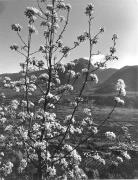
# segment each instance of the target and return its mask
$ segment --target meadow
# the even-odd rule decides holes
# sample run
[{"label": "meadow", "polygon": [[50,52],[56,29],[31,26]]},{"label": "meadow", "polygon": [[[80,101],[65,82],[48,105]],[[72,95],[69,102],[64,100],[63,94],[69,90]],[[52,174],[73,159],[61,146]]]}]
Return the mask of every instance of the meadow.
[{"label": "meadow", "polygon": [[[111,127],[118,126],[126,126],[129,128],[130,132],[132,135],[133,140],[137,142],[138,144],[138,110],[133,108],[129,108],[117,107],[113,113],[111,117],[105,125],[106,127],[107,125]],[[98,124],[99,123],[105,119],[110,112],[112,108],[111,106],[93,106],[95,107],[91,107],[93,114],[93,116],[94,122]],[[63,105],[65,106],[59,106],[57,110],[57,115],[62,119],[67,115],[71,113],[73,109],[72,108],[72,107],[68,105]],[[79,107],[76,113],[76,117],[78,118],[82,116],[83,113],[82,110],[85,107],[90,106],[90,104],[84,104],[80,107]]]}]

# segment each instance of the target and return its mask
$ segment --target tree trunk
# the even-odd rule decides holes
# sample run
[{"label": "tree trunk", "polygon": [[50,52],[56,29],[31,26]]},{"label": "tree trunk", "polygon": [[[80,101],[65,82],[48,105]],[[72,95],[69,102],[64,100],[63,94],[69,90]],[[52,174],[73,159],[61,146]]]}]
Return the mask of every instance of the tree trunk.
[{"label": "tree trunk", "polygon": [[42,163],[41,150],[40,148],[37,153],[38,155],[38,165],[37,172],[38,180],[42,180],[42,165],[41,167]]},{"label": "tree trunk", "polygon": [[38,180],[42,180],[42,172],[41,168],[42,167],[38,168]]}]

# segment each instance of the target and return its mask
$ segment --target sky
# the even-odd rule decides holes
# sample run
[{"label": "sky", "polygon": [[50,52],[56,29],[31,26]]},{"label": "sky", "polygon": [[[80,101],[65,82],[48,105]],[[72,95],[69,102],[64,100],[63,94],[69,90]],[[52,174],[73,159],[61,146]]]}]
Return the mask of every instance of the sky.
[{"label": "sky", "polygon": [[[72,6],[69,25],[67,31],[65,32],[64,43],[68,46],[72,46],[78,35],[82,34],[86,30],[88,29],[88,25],[87,18],[84,13],[86,7],[88,3],[93,2],[95,6],[93,26],[92,28],[93,34],[97,33],[100,27],[105,27],[105,32],[100,37],[99,41],[94,50],[94,54],[99,50],[102,55],[95,58],[99,59],[103,55],[109,54],[109,50],[112,45],[112,35],[116,33],[118,35],[117,46],[117,55],[119,58],[119,60],[114,62],[108,63],[107,66],[108,67],[120,68],[127,65],[138,65],[138,0],[75,0],[65,0],[65,2],[69,2]],[[27,20],[24,15],[25,8],[28,6],[35,6],[35,0],[0,0],[0,73],[10,72],[18,72],[20,69],[19,64],[24,60],[23,57],[10,50],[10,45],[15,43],[19,44],[19,40],[15,33],[11,29],[11,24],[18,23],[23,26],[23,38],[26,34]],[[70,54],[68,58],[63,61],[66,62],[82,57],[86,57],[87,59],[89,53],[88,48],[88,44],[84,43]],[[39,39],[39,34],[35,36],[33,41],[34,47],[39,48],[39,44],[38,37]]]}]

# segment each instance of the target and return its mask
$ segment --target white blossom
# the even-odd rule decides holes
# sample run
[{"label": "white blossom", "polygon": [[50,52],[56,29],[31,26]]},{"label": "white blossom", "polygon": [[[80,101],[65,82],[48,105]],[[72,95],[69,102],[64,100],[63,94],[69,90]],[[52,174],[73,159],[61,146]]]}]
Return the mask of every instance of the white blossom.
[{"label": "white blossom", "polygon": [[129,154],[128,155],[127,151],[122,151],[122,155],[127,159],[130,160],[131,158]]},{"label": "white blossom", "polygon": [[5,131],[10,131],[10,133],[13,129],[13,126],[12,125],[8,125],[7,127],[6,125]]},{"label": "white blossom", "polygon": [[10,162],[8,162],[5,164],[4,165],[2,168],[3,171],[5,175],[6,176],[12,173],[13,163],[9,161]]},{"label": "white blossom", "polygon": [[97,75],[95,74],[90,74],[90,76],[91,80],[95,82],[97,84],[99,80],[98,79]]},{"label": "white blossom", "polygon": [[44,141],[42,142],[35,142],[34,145],[35,148],[41,148],[42,150],[46,149],[46,142]]},{"label": "white blossom", "polygon": [[115,133],[109,131],[105,133],[105,136],[110,140],[115,140],[116,138],[116,137]]},{"label": "white blossom", "polygon": [[81,161],[81,157],[77,152],[75,149],[71,152],[70,156],[71,155],[76,162],[77,163],[79,163]]},{"label": "white blossom", "polygon": [[119,91],[120,95],[125,96],[126,94],[125,88],[126,86],[124,82],[124,80],[120,79],[118,79],[116,86],[116,90]]},{"label": "white blossom", "polygon": [[115,97],[114,100],[118,103],[124,105],[124,100],[120,99],[120,97]]},{"label": "white blossom", "polygon": [[37,33],[37,31],[34,25],[30,25],[30,23],[28,26],[30,34],[31,33]]},{"label": "white blossom", "polygon": [[101,157],[98,153],[96,154],[93,156],[92,156],[94,160],[96,160],[103,164],[104,166],[106,164],[105,160],[102,158]]},{"label": "white blossom", "polygon": [[3,156],[4,156],[4,152],[1,152],[0,155]]},{"label": "white blossom", "polygon": [[56,175],[56,171],[55,167],[48,167],[47,170],[48,171],[50,176],[52,177]]},{"label": "white blossom", "polygon": [[41,16],[42,15],[41,10],[40,12],[37,8],[33,7],[27,7],[25,13],[25,14],[28,18],[32,18],[31,17],[36,15]]},{"label": "white blossom", "polygon": [[117,156],[117,160],[122,163],[123,163],[123,158],[119,156]]},{"label": "white blossom", "polygon": [[93,115],[91,113],[91,110],[88,108],[84,108],[83,112],[87,115],[89,116]]},{"label": "white blossom", "polygon": [[27,161],[25,159],[21,159],[19,169],[20,173],[21,172],[27,167]]},{"label": "white blossom", "polygon": [[92,126],[94,127],[91,128],[93,133],[96,134],[98,133],[98,131],[97,127]]},{"label": "white blossom", "polygon": [[39,79],[44,80],[48,80],[49,78],[48,74],[46,73],[44,73],[40,75],[39,78]]},{"label": "white blossom", "polygon": [[66,123],[70,121],[70,119],[73,124],[75,121],[74,117],[71,116],[73,115],[67,115],[65,118],[64,122],[66,122]]},{"label": "white blossom", "polygon": [[22,27],[18,24],[12,24],[11,29],[12,27],[12,30],[17,32],[21,31]]},{"label": "white blossom", "polygon": [[18,100],[12,100],[11,105],[12,108],[16,110],[18,108],[19,104]]},{"label": "white blossom", "polygon": [[[1,123],[5,123],[8,120],[4,117],[0,119],[0,121]],[[1,113],[0,113],[2,115]],[[3,112],[4,113],[4,112]],[[3,115],[4,115],[4,114]]]},{"label": "white blossom", "polygon": [[68,151],[72,151],[73,150],[72,146],[71,146],[67,144],[65,144],[63,148],[67,150]]},{"label": "white blossom", "polygon": [[6,138],[5,136],[1,134],[0,137],[0,141],[4,142]]},{"label": "white blossom", "polygon": [[33,130],[35,131],[39,131],[40,127],[41,126],[37,123],[36,122],[33,126]]},{"label": "white blossom", "polygon": [[65,167],[69,166],[68,165],[68,163],[65,158],[61,158],[61,163],[60,161],[61,165],[63,165]]},{"label": "white blossom", "polygon": [[82,73],[84,73],[84,74],[88,72],[88,70],[89,69],[86,68],[82,69]]},{"label": "white blossom", "polygon": [[69,78],[74,78],[75,76],[75,71],[71,70],[67,70],[69,71],[66,73]]}]

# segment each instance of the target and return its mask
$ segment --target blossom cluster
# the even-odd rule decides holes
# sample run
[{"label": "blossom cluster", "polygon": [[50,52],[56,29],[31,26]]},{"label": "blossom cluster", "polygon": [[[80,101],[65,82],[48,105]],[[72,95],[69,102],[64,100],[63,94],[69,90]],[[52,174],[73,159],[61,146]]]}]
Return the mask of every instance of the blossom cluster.
[{"label": "blossom cluster", "polygon": [[25,11],[25,13],[26,17],[31,18],[34,16],[38,15],[39,16],[43,15],[41,14],[43,13],[36,8],[34,7],[27,7]]},{"label": "blossom cluster", "polygon": [[94,10],[94,4],[88,4],[88,6],[86,8],[85,14],[91,16]]},{"label": "blossom cluster", "polygon": [[124,82],[124,80],[120,79],[118,79],[116,86],[116,90],[121,94],[119,95],[125,96],[126,94],[125,88],[126,86]]},{"label": "blossom cluster", "polygon": [[115,140],[116,138],[116,137],[115,133],[111,132],[106,132],[105,135],[109,140]]},{"label": "blossom cluster", "polygon": [[125,88],[126,86],[124,82],[124,80],[120,79],[119,78],[116,85],[116,89],[118,92],[118,97],[115,97],[114,99],[116,103],[124,105],[124,100],[121,99],[120,96],[126,96],[126,92]]}]

